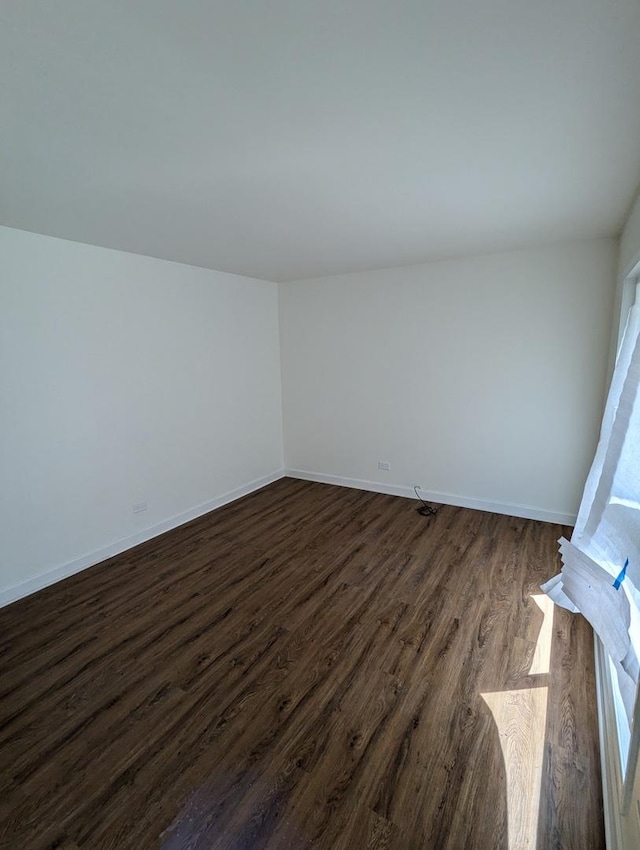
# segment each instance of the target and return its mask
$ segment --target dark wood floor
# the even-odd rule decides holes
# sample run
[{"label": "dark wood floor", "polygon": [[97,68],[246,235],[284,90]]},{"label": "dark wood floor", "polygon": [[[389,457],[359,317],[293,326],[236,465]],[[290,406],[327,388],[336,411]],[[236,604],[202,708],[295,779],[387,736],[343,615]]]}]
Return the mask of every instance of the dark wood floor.
[{"label": "dark wood floor", "polygon": [[596,723],[591,630],[582,618],[557,609],[550,629],[551,663],[544,668],[543,612],[531,596],[557,568],[556,540],[567,528],[445,506],[432,520],[419,517],[411,500],[286,479],[250,496],[0,611],[0,847],[27,848],[191,848],[292,848],[434,850],[513,850],[563,848],[598,850],[604,847]]}]

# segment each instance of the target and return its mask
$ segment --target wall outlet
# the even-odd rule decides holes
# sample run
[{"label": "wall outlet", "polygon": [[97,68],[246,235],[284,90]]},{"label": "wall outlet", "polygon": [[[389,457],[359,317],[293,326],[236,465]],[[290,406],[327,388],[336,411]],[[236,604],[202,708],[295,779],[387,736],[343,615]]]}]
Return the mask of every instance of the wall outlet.
[{"label": "wall outlet", "polygon": [[147,510],[147,502],[142,501],[144,502],[135,503],[132,507],[132,511],[135,515],[135,513],[139,513]]},{"label": "wall outlet", "polygon": [[378,469],[382,471],[390,471],[390,463],[388,462],[379,461],[378,464]]}]

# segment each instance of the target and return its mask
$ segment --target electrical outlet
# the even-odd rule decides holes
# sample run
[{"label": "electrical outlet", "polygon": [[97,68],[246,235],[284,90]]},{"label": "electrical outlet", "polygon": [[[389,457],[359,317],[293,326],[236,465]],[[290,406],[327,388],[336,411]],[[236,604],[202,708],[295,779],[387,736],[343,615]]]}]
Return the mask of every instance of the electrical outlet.
[{"label": "electrical outlet", "polygon": [[135,513],[139,513],[147,510],[147,502],[142,501],[144,502],[135,503],[132,507],[132,511],[135,515]]},{"label": "electrical outlet", "polygon": [[379,461],[378,464],[378,469],[382,471],[390,471],[390,463],[388,462]]}]

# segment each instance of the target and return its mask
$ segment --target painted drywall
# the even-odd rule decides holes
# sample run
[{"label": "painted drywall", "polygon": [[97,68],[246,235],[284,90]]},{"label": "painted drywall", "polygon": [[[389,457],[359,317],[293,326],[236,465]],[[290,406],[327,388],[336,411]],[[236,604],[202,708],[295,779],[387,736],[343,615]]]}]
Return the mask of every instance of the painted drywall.
[{"label": "painted drywall", "polygon": [[[286,468],[297,474],[323,480],[342,480],[402,493],[415,483],[442,501],[555,520],[573,519],[596,444],[603,404],[617,257],[617,241],[598,239],[481,257],[280,284],[280,319]],[[388,472],[378,470],[378,460],[391,464]]]},{"label": "painted drywall", "polygon": [[[0,326],[1,472],[0,595],[19,585],[30,591],[43,574],[55,576],[71,562],[91,563],[91,553],[105,553],[129,545],[277,473],[283,468],[277,291],[275,284],[0,227]],[[132,505],[146,501],[148,510],[133,514]]]}]

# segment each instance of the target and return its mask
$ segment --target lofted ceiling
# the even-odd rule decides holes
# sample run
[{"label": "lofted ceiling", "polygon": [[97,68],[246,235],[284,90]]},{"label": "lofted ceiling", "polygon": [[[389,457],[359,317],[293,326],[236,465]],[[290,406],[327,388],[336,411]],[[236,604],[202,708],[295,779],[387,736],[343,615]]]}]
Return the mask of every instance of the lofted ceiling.
[{"label": "lofted ceiling", "polygon": [[277,0],[4,0],[0,10],[0,224],[65,238],[272,280],[285,280],[414,263],[439,258],[618,233],[640,179],[640,0]]}]

